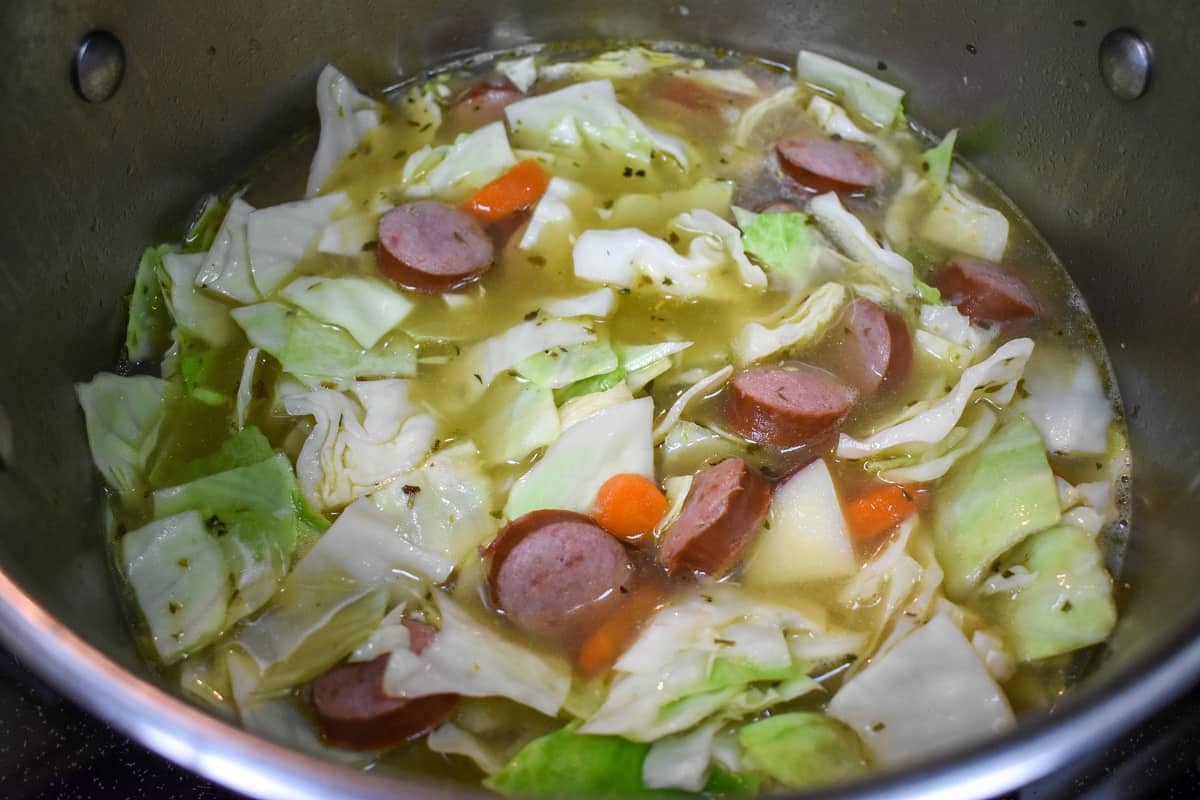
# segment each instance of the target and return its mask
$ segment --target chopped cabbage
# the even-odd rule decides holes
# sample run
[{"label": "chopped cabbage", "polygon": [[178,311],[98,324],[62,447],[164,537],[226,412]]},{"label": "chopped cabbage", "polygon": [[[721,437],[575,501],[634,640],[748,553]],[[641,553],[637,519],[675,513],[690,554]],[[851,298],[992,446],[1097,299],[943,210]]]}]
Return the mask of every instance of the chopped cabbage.
[{"label": "chopped cabbage", "polygon": [[[817,712],[791,712],[752,722],[739,730],[738,740],[744,752],[743,759],[748,766],[769,776],[784,786],[798,789],[821,786],[850,779],[868,772],[868,763],[862,744],[855,732],[844,723],[832,717]],[[914,713],[921,714],[921,709],[914,709]]]},{"label": "chopped cabbage", "polygon": [[205,258],[203,254],[187,254],[167,252],[162,255],[163,269],[159,276],[159,281],[164,291],[164,299],[178,330],[213,347],[222,347],[234,341],[239,334],[230,317],[230,308],[224,303],[198,291],[194,283]]},{"label": "chopped cabbage", "polygon": [[[451,201],[460,199],[494,179],[516,165],[517,159],[510,146],[503,123],[496,121],[458,138],[454,144],[439,146],[430,152],[420,151],[410,156],[404,171],[409,172],[410,164],[421,165],[411,174],[416,180],[405,179],[405,195],[411,198],[434,197]],[[437,162],[428,167],[427,162]]]},{"label": "chopped cabbage", "polygon": [[[479,451],[471,441],[464,440],[438,450],[418,468],[401,475],[373,495],[373,500],[397,526],[404,537],[422,550],[442,556],[458,565],[494,536],[499,522],[492,516],[493,506],[492,482],[484,471]],[[443,580],[446,574],[430,575]]]},{"label": "chopped cabbage", "polygon": [[562,429],[552,390],[531,382],[508,379],[494,383],[489,390],[485,404],[488,411],[477,434],[478,444],[489,464],[520,461],[535,450],[548,445],[557,439]]},{"label": "chopped cabbage", "polygon": [[518,245],[521,250],[538,250],[548,252],[556,252],[570,245],[578,231],[579,221],[590,219],[593,209],[599,205],[592,191],[582,184],[555,175],[550,180],[544,193],[535,206]]},{"label": "chopped cabbage", "polygon": [[931,444],[941,441],[952,431],[970,404],[979,396],[986,397],[993,403],[1004,404],[1011,400],[1026,363],[1033,351],[1033,340],[1021,337],[1005,343],[986,360],[965,370],[956,386],[950,393],[934,404],[919,404],[910,409],[906,419],[876,432],[861,441],[844,433],[840,435],[837,452],[839,458],[861,459],[915,443]]},{"label": "chopped cabbage", "polygon": [[995,331],[972,325],[969,319],[954,306],[926,303],[921,306],[919,313],[919,326],[914,335],[915,344],[933,357],[957,367],[965,367],[975,362],[995,337]]},{"label": "chopped cabbage", "polygon": [[280,362],[284,370],[310,388],[324,386],[345,387],[357,379],[412,376],[416,369],[416,347],[404,332],[396,332],[385,338],[370,350],[365,350],[346,332],[339,328],[323,324],[307,314],[274,302],[267,302],[234,309],[231,314],[253,345],[268,353]]},{"label": "chopped cabbage", "polygon": [[759,96],[763,90],[750,76],[740,69],[682,68],[673,71],[673,74],[702,85],[713,88],[719,91],[753,98]]},{"label": "chopped cabbage", "polygon": [[946,590],[951,599],[960,600],[983,579],[985,572],[998,557],[1030,535],[1058,522],[1060,511],[1056,484],[1036,429],[1026,418],[1020,417],[998,429],[985,444],[958,463],[948,472],[936,495],[932,510],[934,538],[938,559],[945,570]]},{"label": "chopped cabbage", "polygon": [[258,369],[261,352],[258,347],[250,347],[243,360],[243,369],[236,394],[235,407],[235,422],[239,431],[245,427],[249,413],[249,407],[253,400],[255,376]]},{"label": "chopped cabbage", "polygon": [[337,210],[348,203],[348,198],[343,192],[332,194],[255,210],[249,213],[247,218],[246,243],[252,277],[257,290],[264,296],[269,296],[285,283],[312,244],[317,241]]},{"label": "chopped cabbage", "polygon": [[824,459],[818,459],[775,488],[772,496],[767,523],[758,537],[744,569],[744,579],[747,585],[792,586],[814,581],[845,577],[858,572],[858,565],[832,476]]},{"label": "chopped cabbage", "polygon": [[76,394],[84,414],[88,440],[93,462],[110,487],[124,495],[139,493],[144,485],[144,474],[157,443],[158,433],[166,415],[168,404],[178,396],[178,385],[150,376],[121,376],[99,372],[90,382],[75,384]]},{"label": "chopped cabbage", "polygon": [[541,386],[552,389],[558,389],[589,378],[611,372],[618,367],[618,358],[612,347],[605,341],[594,341],[567,346],[563,346],[533,354],[520,362],[515,369],[520,375]]},{"label": "chopped cabbage", "polygon": [[875,144],[875,138],[862,130],[852,121],[841,106],[820,95],[813,95],[807,108],[808,115],[814,119],[824,132],[832,136],[836,136],[843,140],[865,144]]},{"label": "chopped cabbage", "polygon": [[697,398],[714,392],[726,383],[733,372],[733,367],[728,365],[694,382],[691,386],[681,393],[656,426],[653,433],[655,443],[662,441],[668,433],[679,421],[689,405]]},{"label": "chopped cabbage", "polygon": [[829,702],[828,713],[853,727],[872,754],[877,765],[884,768],[909,764],[995,735],[1013,727],[1014,717],[1003,692],[991,677],[966,638],[946,615],[938,615],[903,638],[894,648],[845,683]]},{"label": "chopped cabbage", "polygon": [[392,651],[384,677],[384,693],[398,697],[421,697],[438,694],[453,693],[468,697],[504,697],[551,716],[558,713],[566,699],[571,686],[571,666],[558,656],[545,655],[509,641],[459,607],[445,593],[436,593],[436,602],[442,623],[439,633],[419,655],[406,648]]},{"label": "chopped cabbage", "polygon": [[573,724],[530,742],[501,771],[484,782],[487,787],[504,795],[516,797],[596,797],[627,798],[646,797],[651,795],[642,784],[642,769],[648,746],[614,736],[580,735]]},{"label": "chopped cabbage", "polygon": [[833,59],[808,51],[800,50],[797,61],[797,78],[815,87],[832,90],[838,93],[848,107],[866,119],[883,128],[889,128],[902,117],[902,103],[904,91],[863,72]]},{"label": "chopped cabbage", "polygon": [[585,316],[605,318],[611,315],[616,308],[617,302],[615,291],[608,288],[602,288],[595,291],[579,296],[551,300],[543,303],[541,307],[543,311],[552,316],[562,318]]},{"label": "chopped cabbage", "polygon": [[779,275],[788,286],[802,289],[810,285],[814,277],[817,253],[807,215],[800,213],[782,213],[754,214],[741,209],[735,209],[745,250],[774,275]]},{"label": "chopped cabbage", "polygon": [[651,432],[653,401],[649,398],[642,398],[607,407],[565,429],[562,434],[546,451],[542,458],[513,485],[503,512],[510,521],[530,511],[549,508],[589,512],[601,485],[615,474],[631,473],[654,479],[653,443]]},{"label": "chopped cabbage", "polygon": [[418,465],[433,446],[436,424],[430,414],[416,413],[408,398],[408,383],[402,379],[352,383],[348,395],[324,389],[286,397],[283,402],[287,415],[312,415],[315,423],[296,461],[299,480],[305,496],[315,507],[322,509],[344,505]]},{"label": "chopped cabbage", "polygon": [[714,463],[727,457],[745,456],[745,446],[708,428],[683,419],[670,428],[663,442],[662,455],[662,468],[669,475],[689,475],[709,463]]},{"label": "chopped cabbage", "polygon": [[655,150],[670,155],[686,170],[688,163],[685,145],[680,140],[652,129],[630,111],[619,104],[611,80],[598,80],[572,85],[562,89],[516,102],[506,107],[505,113],[514,141],[521,147],[537,149],[578,149],[587,137],[640,163],[649,163]]},{"label": "chopped cabbage", "polygon": [[953,159],[953,153],[958,131],[956,129],[949,132],[938,145],[926,151],[922,157],[922,162],[926,180],[940,189],[945,189]]},{"label": "chopped cabbage", "polygon": [[380,123],[382,108],[380,104],[360,93],[349,79],[332,65],[325,65],[317,80],[317,108],[320,119],[320,130],[318,143],[307,181],[306,197],[316,196],[328,177],[351,150],[358,146],[363,137]]},{"label": "chopped cabbage", "polygon": [[580,62],[561,61],[539,67],[539,77],[547,81],[572,80],[627,79],[668,67],[701,66],[703,62],[698,59],[689,59],[676,53],[655,51],[636,46],[602,53],[586,61]]},{"label": "chopped cabbage", "polygon": [[130,301],[125,343],[127,357],[134,362],[146,361],[161,356],[171,344],[171,320],[159,277],[163,270],[162,257],[173,249],[169,245],[146,248],[139,262]]},{"label": "chopped cabbage", "polygon": [[1035,534],[999,560],[995,573],[1002,576],[1018,567],[1028,571],[1029,579],[1006,591],[995,592],[982,599],[985,615],[1001,629],[1005,641],[1019,661],[1030,661],[1059,655],[1105,641],[1113,629],[1117,616],[1112,594],[1113,581],[1103,566],[1103,555],[1096,540],[1086,532],[1063,525]]},{"label": "chopped cabbage", "polygon": [[629,193],[619,195],[607,213],[602,212],[603,226],[607,228],[621,228],[634,227],[655,233],[669,225],[671,220],[689,211],[704,210],[723,218],[729,216],[733,194],[733,183],[725,180],[704,180],[684,189],[654,193]]},{"label": "chopped cabbage", "polygon": [[1094,361],[1085,354],[1073,354],[1061,349],[1040,349],[1030,360],[1024,376],[1024,387],[1029,395],[1017,404],[1038,428],[1048,449],[1057,454],[1075,455],[1104,453],[1107,449],[1108,429],[1114,417],[1112,404],[1105,395],[1100,373]]},{"label": "chopped cabbage", "polygon": [[538,70],[535,57],[531,55],[522,58],[499,61],[496,65],[497,71],[507,79],[515,87],[526,94],[538,79]]},{"label": "chopped cabbage", "polygon": [[596,341],[596,335],[585,322],[557,320],[528,320],[471,346],[462,353],[461,357],[450,365],[465,395],[478,397],[502,373],[515,368],[530,356],[560,348]]},{"label": "chopped cabbage", "polygon": [[261,295],[254,282],[251,272],[247,238],[249,216],[255,209],[239,197],[234,197],[209,249],[195,280],[196,287],[220,294],[239,303],[253,303],[261,299]]},{"label": "chopped cabbage", "polygon": [[914,289],[913,267],[904,257],[880,245],[868,231],[859,219],[843,207],[836,193],[831,192],[814,198],[809,202],[808,211],[843,252],[854,261],[872,270],[896,292],[905,297]]},{"label": "chopped cabbage", "polygon": [[323,322],[338,326],[348,331],[364,349],[370,350],[412,310],[413,304],[404,294],[381,280],[363,277],[326,278],[306,276],[295,279],[279,293],[282,298],[302,309]]},{"label": "chopped cabbage", "polygon": [[757,102],[742,112],[735,126],[733,138],[735,145],[740,148],[745,148],[749,142],[757,126],[765,119],[779,110],[795,107],[800,97],[799,93],[795,87],[789,86]]},{"label": "chopped cabbage", "polygon": [[920,225],[918,231],[921,237],[951,250],[994,261],[1001,260],[1007,247],[1009,222],[1003,213],[983,205],[952,184],[945,187],[940,199]]},{"label": "chopped cabbage", "polygon": [[334,220],[327,224],[321,232],[316,247],[318,252],[332,255],[359,256],[368,251],[374,241],[377,245],[378,223],[381,215],[392,208],[391,204],[381,203],[369,212],[350,214]]},{"label": "chopped cabbage", "polygon": [[[876,624],[865,642],[865,652],[874,653],[888,629],[913,595],[924,577],[922,563],[907,552],[918,520],[911,517],[904,521],[888,543],[883,547],[848,580],[838,593],[838,601],[849,610],[871,608],[878,608]],[[911,615],[915,609],[907,609]]]},{"label": "chopped cabbage", "polygon": [[845,287],[838,283],[828,282],[817,288],[792,313],[788,315],[776,327],[768,327],[758,322],[747,322],[731,344],[737,365],[746,365],[766,358],[788,348],[816,344],[830,327],[846,302],[848,295]]},{"label": "chopped cabbage", "polygon": [[943,440],[926,448],[912,448],[913,452],[895,455],[888,455],[865,462],[866,469],[877,472],[882,480],[897,483],[920,483],[933,481],[941,477],[959,460],[976,449],[986,441],[995,428],[998,418],[996,413],[984,405],[978,405],[967,411],[961,420],[961,425],[954,428]]},{"label": "chopped cabbage", "polygon": [[193,510],[156,520],[139,529],[126,533],[119,541],[121,565],[146,623],[158,657],[168,664],[211,642],[219,635],[225,624],[229,597],[227,578],[228,569],[222,549],[199,512]]},{"label": "chopped cabbage", "polygon": [[714,738],[720,728],[719,722],[700,726],[690,731],[660,739],[650,747],[641,770],[642,780],[647,788],[675,788],[693,792],[698,792],[704,789],[709,772]]},{"label": "chopped cabbage", "polygon": [[634,399],[632,392],[625,383],[619,381],[609,389],[589,393],[569,399],[562,404],[559,409],[559,415],[563,431],[607,408],[627,402]]}]

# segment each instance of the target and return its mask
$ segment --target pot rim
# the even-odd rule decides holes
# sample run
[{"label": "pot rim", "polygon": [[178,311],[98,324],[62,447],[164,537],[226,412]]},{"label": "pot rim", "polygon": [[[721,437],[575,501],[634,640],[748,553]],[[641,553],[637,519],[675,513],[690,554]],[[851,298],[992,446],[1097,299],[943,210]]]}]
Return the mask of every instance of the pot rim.
[{"label": "pot rim", "polygon": [[[60,692],[154,752],[195,773],[234,790],[265,800],[322,800],[329,797],[395,798],[398,780],[336,764],[269,742],[207,712],[127,671],[52,616],[0,568],[0,641]],[[1072,693],[1053,714],[1042,712],[1025,717],[1013,731],[991,741],[960,750],[921,764],[804,796],[813,798],[875,795],[885,790],[890,797],[956,800],[971,797],[992,797],[1016,789],[1111,741],[1189,689],[1200,676],[1200,621],[1193,620],[1188,628],[1118,672]],[[445,798],[486,795],[466,787],[411,778],[405,782],[422,797]]]}]

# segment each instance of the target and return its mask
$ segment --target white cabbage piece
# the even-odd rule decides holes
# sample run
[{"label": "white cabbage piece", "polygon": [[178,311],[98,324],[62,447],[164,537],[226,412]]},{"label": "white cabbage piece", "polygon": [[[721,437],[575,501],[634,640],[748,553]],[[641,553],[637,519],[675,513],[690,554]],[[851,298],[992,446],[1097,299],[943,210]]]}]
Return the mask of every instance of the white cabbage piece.
[{"label": "white cabbage piece", "polygon": [[598,213],[605,228],[624,228],[633,227],[656,233],[670,224],[671,220],[689,211],[704,210],[724,219],[729,216],[734,190],[733,181],[705,179],[687,188],[669,191],[649,193],[627,193],[617,196],[610,209],[599,209]]},{"label": "white cabbage piece", "polygon": [[639,398],[607,407],[565,429],[558,439],[548,447],[542,458],[513,485],[503,512],[510,521],[530,511],[549,508],[588,513],[602,484],[614,475],[626,473],[638,474],[654,480],[653,442],[651,432],[653,402],[652,398]]},{"label": "white cabbage piece", "polygon": [[158,658],[169,664],[214,640],[222,630],[229,600],[228,569],[221,546],[212,535],[199,511],[187,511],[150,522],[143,527],[127,533],[119,540],[121,566],[148,627]]},{"label": "white cabbage piece", "polygon": [[808,114],[827,134],[839,136],[842,140],[866,144],[870,144],[875,141],[874,137],[860,129],[849,117],[841,106],[820,95],[813,95],[806,110]]},{"label": "white cabbage piece", "polygon": [[998,415],[985,405],[977,405],[965,413],[958,426],[941,441],[924,449],[913,447],[911,452],[869,460],[864,464],[868,470],[876,472],[882,480],[898,483],[916,483],[929,482],[941,477],[959,460],[979,447],[987,440],[997,425]]},{"label": "white cabbage piece", "polygon": [[195,285],[199,288],[221,294],[240,303],[254,303],[262,298],[254,282],[251,272],[247,240],[247,225],[250,214],[255,210],[239,196],[232,200],[201,267],[195,278]]},{"label": "white cabbage piece", "polygon": [[689,405],[697,398],[714,392],[726,383],[733,373],[733,367],[728,365],[696,381],[689,387],[681,393],[656,426],[653,433],[655,443],[662,441],[681,418]]},{"label": "white cabbage piece", "polygon": [[216,348],[229,344],[237,338],[237,328],[230,316],[230,307],[225,303],[198,290],[196,286],[196,279],[206,257],[203,253],[189,254],[167,252],[162,257],[163,271],[160,278],[164,298],[177,329]]},{"label": "white cabbage piece", "polygon": [[522,361],[514,368],[520,375],[541,386],[553,389],[559,389],[583,380],[612,372],[618,367],[618,356],[607,341],[596,341],[561,347],[533,354]]},{"label": "white cabbage piece", "polygon": [[845,577],[853,574],[859,569],[832,476],[825,461],[817,459],[775,488],[771,500],[767,525],[757,538],[744,570],[744,579],[748,585],[793,586],[808,582]]},{"label": "white cabbage piece", "polygon": [[940,441],[952,431],[979,391],[995,404],[1006,404],[1011,400],[1026,364],[1034,348],[1033,340],[1021,337],[1005,343],[986,360],[966,369],[954,389],[933,405],[921,404],[913,407],[911,416],[902,421],[882,429],[861,440],[844,433],[840,435],[837,452],[839,458],[861,459],[910,444],[932,444]]},{"label": "white cabbage piece", "polygon": [[584,279],[630,288],[638,284],[639,276],[646,278],[661,292],[693,298],[705,294],[711,289],[709,278],[722,267],[734,266],[740,281],[749,287],[764,288],[767,284],[765,273],[746,258],[739,230],[708,210],[698,209],[678,216],[669,223],[673,233],[689,238],[686,255],[681,254],[668,242],[634,228],[585,231],[576,241],[572,252],[575,274]]},{"label": "white cabbage piece", "polygon": [[700,792],[704,787],[712,757],[714,739],[721,726],[721,722],[698,726],[690,731],[660,739],[651,746],[642,765],[642,782],[648,788],[675,788],[693,792]]},{"label": "white cabbage piece", "polygon": [[519,461],[534,451],[551,443],[557,439],[562,429],[552,390],[529,381],[510,379],[495,382],[489,390],[483,407],[487,409],[476,435],[480,449],[489,464]]},{"label": "white cabbage piece", "polygon": [[941,613],[912,632],[842,686],[829,703],[828,712],[853,727],[881,767],[903,766],[1003,732],[1014,726],[1014,717],[1002,689],[997,685],[966,638],[949,618]]},{"label": "white cabbage piece", "polygon": [[250,347],[243,361],[243,369],[236,394],[235,405],[235,420],[238,430],[244,428],[248,417],[250,405],[253,399],[254,383],[258,368],[261,351],[256,347]]},{"label": "white cabbage piece", "polygon": [[813,345],[819,341],[835,320],[849,297],[844,285],[834,282],[828,282],[815,289],[796,309],[772,328],[754,321],[745,324],[732,343],[733,354],[739,366],[750,364],[792,347]]},{"label": "white cabbage piece", "polygon": [[613,85],[610,80],[597,80],[572,85],[562,89],[516,102],[506,107],[505,113],[514,142],[521,147],[537,149],[577,149],[588,139],[596,141],[640,163],[649,163],[652,154],[656,151],[671,155],[685,170],[688,165],[686,147],[682,141],[650,128],[633,113],[618,103]]},{"label": "white cabbage piece", "polygon": [[409,314],[414,305],[404,294],[383,281],[365,277],[339,277],[335,278],[304,276],[294,280],[279,293],[282,298],[304,310],[321,321],[344,328],[366,349],[371,349]]},{"label": "white cabbage piece", "polygon": [[843,207],[836,193],[830,192],[814,198],[808,203],[808,211],[817,221],[825,232],[842,251],[854,261],[874,271],[897,293],[906,296],[913,291],[913,266],[904,257],[880,245],[868,231],[859,219]]},{"label": "white cabbage piece", "polygon": [[442,448],[427,458],[421,466],[401,475],[372,496],[375,503],[397,526],[406,539],[426,552],[435,553],[457,564],[476,553],[478,547],[491,539],[499,526],[493,515],[493,489],[491,480],[484,471],[479,451],[471,440],[464,440]]},{"label": "white cabbage piece", "polygon": [[394,207],[389,203],[379,203],[372,211],[350,214],[333,220],[324,227],[318,239],[316,248],[319,253],[354,257],[361,256],[367,251],[369,243],[377,241],[379,220],[382,214]]},{"label": "white cabbage piece", "polygon": [[339,192],[252,211],[247,218],[247,246],[252,276],[258,291],[264,296],[269,296],[285,283],[312,244],[317,241],[335,213],[348,202],[347,194]]},{"label": "white cabbage piece", "polygon": [[502,60],[496,63],[496,70],[507,79],[515,87],[526,94],[538,79],[538,69],[535,56],[530,55],[522,58]]},{"label": "white cabbage piece", "polygon": [[623,345],[619,343],[615,345],[621,366],[625,373],[625,383],[631,392],[637,392],[644,388],[648,383],[669,370],[674,366],[674,356],[689,348],[694,343],[686,341],[666,341],[661,343],[646,345]]},{"label": "white cabbage piece", "polygon": [[541,308],[544,312],[554,317],[565,318],[585,316],[600,318],[607,318],[615,311],[617,304],[616,294],[612,289],[605,287],[586,294],[571,297],[549,300],[542,303]]},{"label": "white cabbage piece", "polygon": [[1039,430],[1049,451],[1067,455],[1102,454],[1108,449],[1107,433],[1114,416],[1112,404],[1106,396],[1098,367],[1090,356],[1052,347],[1040,349],[1031,357],[1024,376],[1024,387],[1028,395],[1017,404]]},{"label": "white cabbage piece", "polygon": [[839,94],[847,106],[866,119],[881,127],[889,128],[901,117],[904,91],[873,76],[828,57],[801,49],[797,59],[797,79],[817,88],[834,91]]},{"label": "white cabbage piece", "polygon": [[676,53],[654,51],[636,46],[602,53],[586,61],[580,62],[560,61],[542,66],[539,70],[539,78],[550,81],[565,80],[627,79],[667,67],[703,65],[699,59],[690,59]]},{"label": "white cabbage piece", "polygon": [[419,177],[413,182],[406,178],[405,195],[410,198],[436,197],[448,200],[459,200],[504,173],[518,162],[510,146],[503,122],[496,121],[460,137],[455,143],[434,148],[432,152],[419,151],[410,156],[403,171],[408,175],[411,164],[420,166]]},{"label": "white cabbage piece", "polygon": [[950,250],[967,254],[994,261],[1002,260],[1008,242],[1009,222],[1003,213],[984,205],[954,185],[948,184],[934,207],[920,224],[918,230],[919,235]]},{"label": "white cabbage piece", "polygon": [[317,509],[336,508],[372,491],[390,479],[411,469],[421,462],[433,446],[437,422],[429,414],[416,412],[408,398],[408,382],[403,380],[380,380],[354,383],[347,394],[325,389],[286,397],[283,402],[287,415],[312,415],[315,423],[302,448],[296,463],[297,476],[306,499]]},{"label": "white cabbage piece", "polygon": [[817,689],[819,685],[808,674],[812,664],[794,659],[787,643],[792,636],[826,632],[819,607],[805,613],[796,608],[763,602],[729,585],[715,584],[702,586],[693,596],[659,611],[614,666],[615,677],[603,705],[580,726],[580,734],[616,734],[635,741],[655,741],[703,723],[739,719]]},{"label": "white cabbage piece", "polygon": [[369,131],[378,126],[381,120],[382,105],[362,94],[346,76],[331,65],[326,65],[318,76],[316,94],[317,109],[320,119],[320,129],[318,143],[307,181],[306,198],[317,195],[325,181],[347,154],[355,148]]},{"label": "white cabbage piece", "polygon": [[756,127],[767,117],[780,110],[795,107],[800,99],[800,94],[793,85],[780,90],[756,103],[743,111],[736,124],[733,135],[734,145],[743,149],[750,141]]},{"label": "white cabbage piece", "polygon": [[124,495],[141,491],[144,484],[144,473],[156,446],[158,434],[170,403],[179,393],[178,385],[150,376],[121,376],[101,372],[89,382],[76,384],[75,390],[85,418],[88,440],[93,462],[110,487]]},{"label": "white cabbage piece", "polygon": [[918,327],[914,334],[915,344],[933,357],[956,367],[966,367],[978,360],[996,336],[995,331],[972,325],[969,318],[964,315],[953,305],[941,305],[925,303],[920,306]]},{"label": "white cabbage piece", "polygon": [[514,368],[530,356],[555,349],[596,341],[596,336],[585,321],[528,320],[467,348],[458,360],[449,366],[456,371],[465,392],[478,395],[502,373]]},{"label": "white cabbage piece", "polygon": [[634,399],[633,393],[626,383],[618,383],[606,391],[591,392],[568,400],[559,408],[559,415],[561,422],[561,429],[565,431],[580,422],[610,407],[630,401]]},{"label": "white cabbage piece", "polygon": [[555,252],[572,244],[582,221],[590,219],[592,210],[600,206],[591,190],[584,185],[555,175],[550,180],[544,193],[535,206],[518,245],[519,249]]},{"label": "white cabbage piece", "polygon": [[837,593],[838,602],[850,610],[877,609],[877,620],[863,648],[868,652],[874,652],[877,645],[911,597],[922,579],[923,571],[921,563],[907,552],[918,520],[911,518],[902,523],[889,542],[882,548],[853,575]]},{"label": "white cabbage piece", "polygon": [[716,89],[723,92],[751,97],[756,97],[762,94],[762,89],[757,82],[745,72],[739,69],[683,68],[672,71],[673,74],[702,85]]},{"label": "white cabbage piece", "polygon": [[571,687],[571,666],[559,656],[545,655],[507,640],[489,626],[477,620],[451,600],[448,595],[438,592],[435,596],[442,623],[438,634],[419,656],[406,648],[394,650],[389,658],[383,684],[385,693],[397,697],[420,697],[437,694],[453,693],[468,697],[504,697],[551,716],[556,715],[563,706]]}]

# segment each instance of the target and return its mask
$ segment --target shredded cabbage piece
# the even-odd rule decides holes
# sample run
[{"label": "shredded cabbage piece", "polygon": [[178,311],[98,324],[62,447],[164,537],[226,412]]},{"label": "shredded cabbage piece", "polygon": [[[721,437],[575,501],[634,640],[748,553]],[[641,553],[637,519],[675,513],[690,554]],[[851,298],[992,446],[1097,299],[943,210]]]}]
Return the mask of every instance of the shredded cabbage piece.
[{"label": "shredded cabbage piece", "polygon": [[817,288],[792,313],[788,315],[776,327],[768,327],[758,322],[747,322],[732,343],[733,354],[739,366],[762,360],[783,350],[800,346],[807,346],[817,343],[832,324],[847,301],[848,293],[841,283],[829,282]]},{"label": "shredded cabbage piece", "polygon": [[382,105],[359,92],[350,79],[331,65],[325,65],[317,79],[316,101],[320,122],[320,130],[317,148],[308,176],[306,198],[316,196],[328,177],[349,152],[358,146],[364,136],[380,124]]},{"label": "shredded cabbage piece", "polygon": [[883,128],[890,128],[902,115],[902,103],[904,91],[873,76],[828,57],[802,49],[798,54],[796,72],[797,78],[815,87],[833,90],[841,95],[846,105],[867,120]]}]

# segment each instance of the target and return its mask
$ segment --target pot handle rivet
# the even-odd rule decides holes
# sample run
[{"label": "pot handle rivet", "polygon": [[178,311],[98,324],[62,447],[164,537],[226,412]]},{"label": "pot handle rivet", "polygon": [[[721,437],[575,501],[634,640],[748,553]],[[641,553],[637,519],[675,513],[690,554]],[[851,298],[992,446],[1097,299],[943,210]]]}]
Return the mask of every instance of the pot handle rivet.
[{"label": "pot handle rivet", "polygon": [[1106,35],[1100,44],[1099,55],[1100,74],[1105,84],[1115,97],[1123,101],[1136,100],[1144,94],[1149,85],[1152,57],[1151,49],[1146,41],[1134,31],[1127,29],[1116,29]]},{"label": "pot handle rivet", "polygon": [[72,65],[72,74],[75,91],[83,100],[93,103],[101,103],[111,98],[120,86],[125,70],[125,50],[119,39],[109,31],[97,30],[85,35],[77,46]]}]

